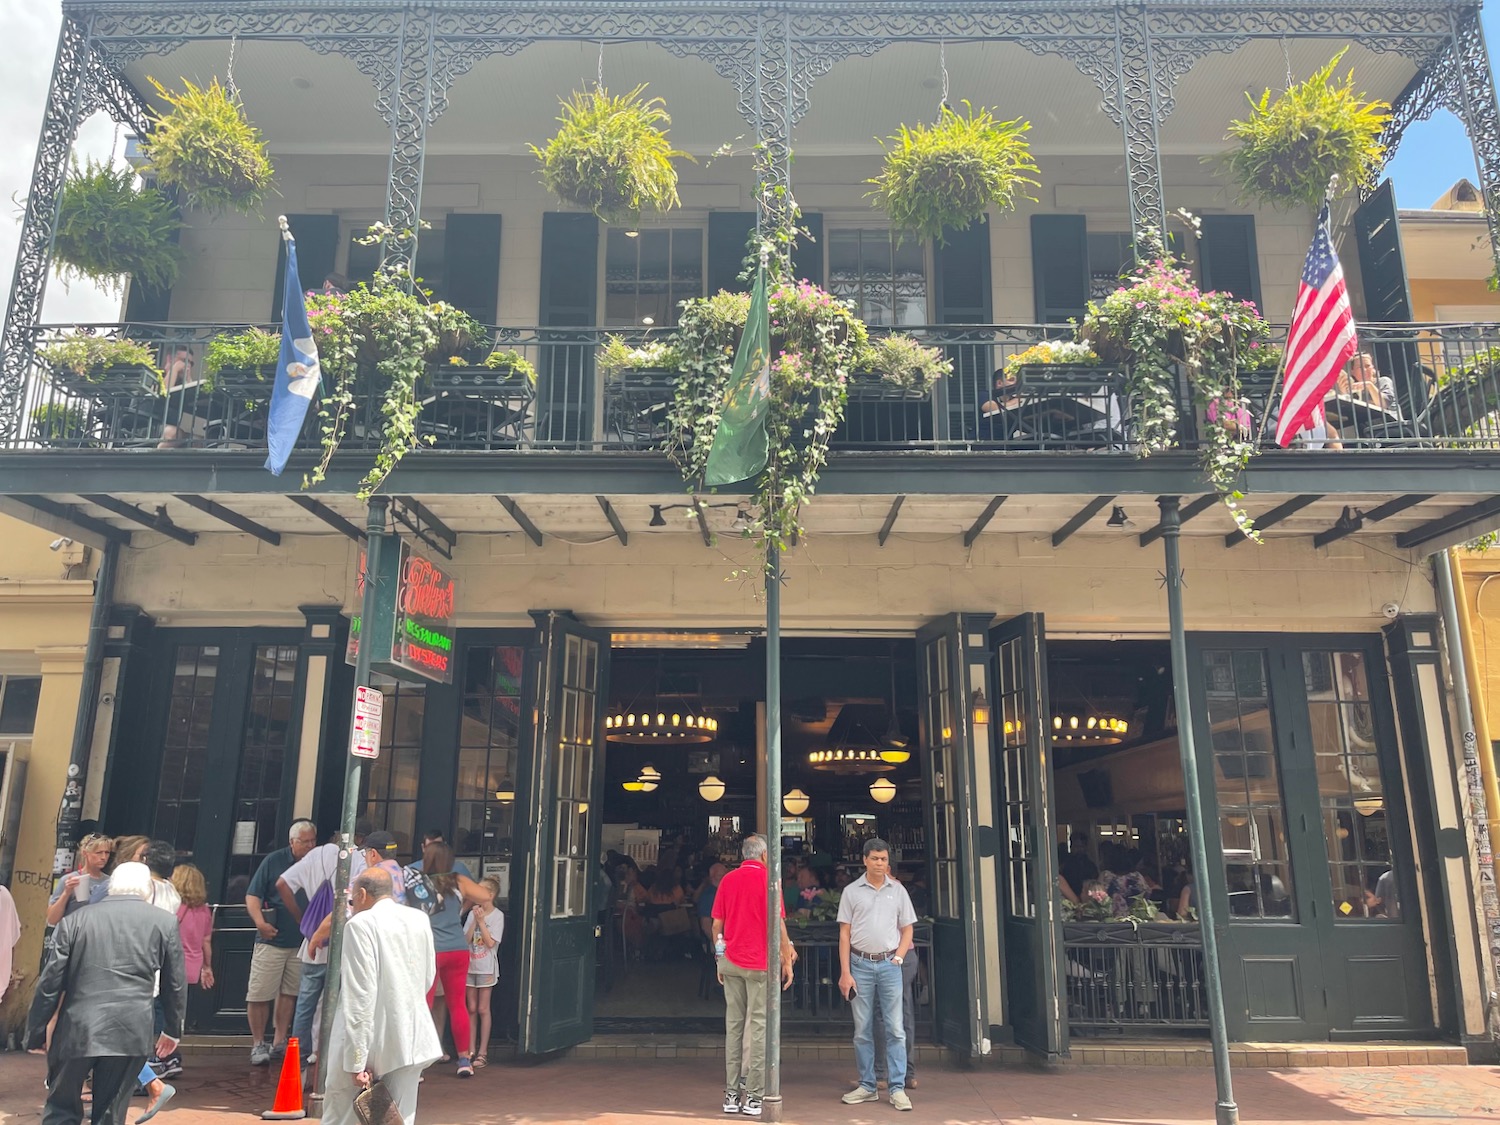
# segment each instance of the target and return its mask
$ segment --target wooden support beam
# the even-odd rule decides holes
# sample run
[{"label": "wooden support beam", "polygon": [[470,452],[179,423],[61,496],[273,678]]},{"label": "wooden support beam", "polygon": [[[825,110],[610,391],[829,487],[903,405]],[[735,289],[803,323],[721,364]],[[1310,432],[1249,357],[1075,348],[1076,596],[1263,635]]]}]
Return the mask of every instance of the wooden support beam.
[{"label": "wooden support beam", "polygon": [[628,535],[618,515],[612,506],[611,502],[603,495],[596,495],[596,500],[599,504],[615,535],[622,546],[628,546]]},{"label": "wooden support beam", "polygon": [[1325,530],[1314,535],[1313,542],[1315,548],[1325,546],[1355,533],[1367,523],[1379,522],[1385,519],[1431,499],[1432,495],[1408,495],[1395,498],[1368,511],[1360,513],[1359,518],[1348,524],[1340,522]]},{"label": "wooden support beam", "polygon": [[195,533],[180,528],[172,522],[164,507],[160,507],[153,513],[144,512],[137,506],[105,494],[80,494],[82,499],[189,546],[196,544],[197,537]]},{"label": "wooden support beam", "polygon": [[706,547],[712,547],[712,535],[706,519],[706,513],[701,501],[695,498],[692,504],[692,509],[699,527],[701,538]]},{"label": "wooden support beam", "polygon": [[1060,546],[1114,500],[1114,495],[1096,497],[1087,504],[1052,535],[1051,540],[1053,548]]},{"label": "wooden support beam", "polygon": [[498,494],[495,498],[533,543],[540,547],[543,543],[543,534],[530,519],[513,498]]},{"label": "wooden support beam", "polygon": [[131,543],[131,533],[78,511],[75,506],[37,495],[21,494],[13,496],[0,496],[0,513],[4,514],[100,550],[112,541],[128,548]]},{"label": "wooden support beam", "polygon": [[1002,495],[993,497],[971,527],[965,532],[963,541],[965,548],[970,547],[988,525],[1008,497]]},{"label": "wooden support beam", "polygon": [[[446,544],[446,551],[434,544],[435,549],[442,551],[448,559],[452,559],[452,552],[456,547],[458,534],[447,526],[416,498],[409,496],[395,497],[397,504],[393,509],[393,514],[403,506],[416,516],[422,529],[431,533]],[[414,529],[415,533],[424,538],[423,530]]]},{"label": "wooden support beam", "polygon": [[883,547],[887,541],[896,522],[905,499],[905,495],[897,495],[894,500],[878,536],[878,546]]},{"label": "wooden support beam", "polygon": [[200,496],[188,494],[178,494],[175,498],[191,507],[203,512],[240,531],[250,535],[273,546],[280,546],[281,538],[279,533],[212,500]]},{"label": "wooden support beam", "polygon": [[356,542],[365,542],[366,533],[349,520],[314,498],[299,493],[287,494],[287,499]]},{"label": "wooden support beam", "polygon": [[[1180,521],[1183,525],[1220,501],[1216,494],[1206,494],[1195,498],[1183,506],[1180,511]],[[1144,548],[1163,535],[1164,524],[1160,522],[1139,536],[1139,545]]]},{"label": "wooden support beam", "polygon": [[[1262,515],[1253,517],[1253,522],[1256,530],[1263,530],[1274,526],[1302,509],[1323,498],[1320,494],[1295,496],[1270,510]],[[1241,530],[1237,529],[1226,535],[1224,541],[1226,548],[1231,548],[1249,539]]]},{"label": "wooden support beam", "polygon": [[[1494,527],[1472,527],[1468,526],[1484,521],[1492,526],[1500,517],[1500,497],[1491,497],[1419,526],[1396,537],[1397,546],[1404,549],[1432,544],[1435,540],[1446,539],[1436,550],[1478,537]],[[1461,532],[1460,537],[1454,538],[1454,532]]]}]

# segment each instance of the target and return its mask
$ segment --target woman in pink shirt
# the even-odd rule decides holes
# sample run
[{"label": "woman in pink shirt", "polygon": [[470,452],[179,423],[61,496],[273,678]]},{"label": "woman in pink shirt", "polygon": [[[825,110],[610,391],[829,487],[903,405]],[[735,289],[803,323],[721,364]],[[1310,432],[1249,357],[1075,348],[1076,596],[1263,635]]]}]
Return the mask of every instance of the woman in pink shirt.
[{"label": "woman in pink shirt", "polygon": [[[208,989],[214,986],[212,942],[213,914],[206,902],[207,897],[206,882],[201,870],[192,864],[179,864],[174,869],[170,880],[182,901],[176,909],[187,983]],[[181,1055],[177,1052],[167,1059],[161,1060],[164,1065],[160,1072],[163,1077],[171,1077],[182,1072]]]}]

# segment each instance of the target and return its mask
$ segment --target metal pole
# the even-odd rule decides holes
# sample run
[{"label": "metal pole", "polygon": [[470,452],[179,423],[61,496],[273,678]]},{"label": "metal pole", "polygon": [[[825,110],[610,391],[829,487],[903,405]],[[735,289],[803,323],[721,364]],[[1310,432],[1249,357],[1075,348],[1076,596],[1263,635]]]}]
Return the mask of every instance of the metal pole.
[{"label": "metal pole", "polygon": [[780,946],[782,889],[781,806],[781,755],[782,749],[780,631],[780,593],[781,575],[778,545],[768,540],[766,578],[766,765],[768,905],[767,918],[766,1077],[763,1116],[768,1122],[781,1122],[783,1107],[780,1082],[781,1010]]},{"label": "metal pole", "polygon": [[1208,891],[1209,858],[1204,813],[1205,804],[1194,746],[1192,716],[1181,587],[1179,496],[1159,497],[1165,554],[1172,669],[1180,756],[1186,794],[1186,807],[1193,869],[1199,892],[1196,896],[1204,954],[1205,975],[1217,1096],[1216,1119],[1218,1125],[1238,1125],[1239,1116],[1232,1089],[1227,1029],[1213,900]]},{"label": "metal pole", "polygon": [[62,875],[72,866],[93,742],[109,615],[112,607],[120,544],[111,539],[104,547],[96,576],[69,763],[56,829],[54,875]]},{"label": "metal pole", "polygon": [[[319,1048],[318,1094],[321,1098],[326,1092],[327,1075],[333,1062],[328,1056],[329,1035],[338,1012],[341,989],[340,977],[342,942],[345,924],[344,895],[349,883],[356,822],[363,791],[363,759],[347,752],[340,833],[340,850],[336,869],[327,977],[325,985]],[[380,575],[388,499],[383,496],[372,496],[368,502],[365,577],[361,609],[361,641],[357,651],[355,671],[355,689],[370,685],[372,650],[369,641],[372,621],[376,610],[377,584]],[[350,698],[350,731],[354,729],[354,699]]]}]

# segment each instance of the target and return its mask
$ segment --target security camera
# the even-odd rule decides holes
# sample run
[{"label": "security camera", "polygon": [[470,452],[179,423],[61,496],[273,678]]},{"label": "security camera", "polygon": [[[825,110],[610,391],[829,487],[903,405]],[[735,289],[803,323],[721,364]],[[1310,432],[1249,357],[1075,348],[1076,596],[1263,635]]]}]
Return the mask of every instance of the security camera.
[{"label": "security camera", "polygon": [[64,548],[72,545],[74,541],[70,538],[66,537],[60,537],[49,543],[49,549],[54,552],[60,551]]},{"label": "security camera", "polygon": [[1381,612],[1387,619],[1394,620],[1399,616],[1401,610],[1399,604],[1392,602],[1387,602],[1381,608]]}]

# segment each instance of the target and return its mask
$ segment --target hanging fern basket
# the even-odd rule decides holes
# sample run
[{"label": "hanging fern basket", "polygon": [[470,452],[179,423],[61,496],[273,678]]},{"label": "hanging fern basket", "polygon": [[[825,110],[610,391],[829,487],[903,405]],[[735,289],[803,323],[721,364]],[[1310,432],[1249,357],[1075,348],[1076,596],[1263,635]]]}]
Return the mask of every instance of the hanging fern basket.
[{"label": "hanging fern basket", "polygon": [[1385,152],[1380,137],[1391,107],[1386,102],[1368,99],[1354,90],[1352,69],[1340,83],[1333,75],[1344,54],[1343,50],[1305,81],[1291,86],[1274,101],[1268,88],[1259,99],[1250,98],[1250,116],[1229,124],[1227,137],[1236,147],[1213,159],[1238,186],[1241,203],[1264,203],[1278,209],[1319,208],[1336,174],[1340,193],[1375,185]]},{"label": "hanging fern basket", "polygon": [[672,148],[665,132],[671,121],[661,98],[645,98],[643,84],[623,96],[614,96],[601,86],[590,92],[576,92],[562,103],[559,132],[543,147],[528,146],[540,162],[543,185],[562,201],[588,209],[607,222],[634,224],[645,211],[665,212],[680,205],[674,159],[691,157]]},{"label": "hanging fern basket", "polygon": [[273,169],[259,131],[245,116],[242,104],[219,84],[217,78],[204,88],[182,78],[183,93],[171,92],[154,79],[150,80],[160,98],[171,108],[166,112],[157,114],[150,133],[141,143],[150,168],[163,188],[175,188],[193,205],[214,213],[233,210],[246,214],[260,214],[272,189]]},{"label": "hanging fern basket", "polygon": [[963,114],[945,105],[935,125],[902,126],[899,133],[881,142],[886,154],[882,174],[867,182],[875,187],[868,195],[887,214],[894,228],[907,235],[943,242],[945,229],[964,230],[991,210],[1011,211],[1039,181],[1032,178],[1038,171],[1025,136],[1031,125],[1023,120],[1000,121],[987,109],[976,110],[965,100]]},{"label": "hanging fern basket", "polygon": [[134,171],[88,160],[82,166],[75,162],[62,188],[52,259],[64,280],[83,279],[113,288],[128,276],[144,286],[169,287],[176,279],[178,264],[177,236],[182,225],[175,206],[164,194],[152,188],[136,189]]}]

